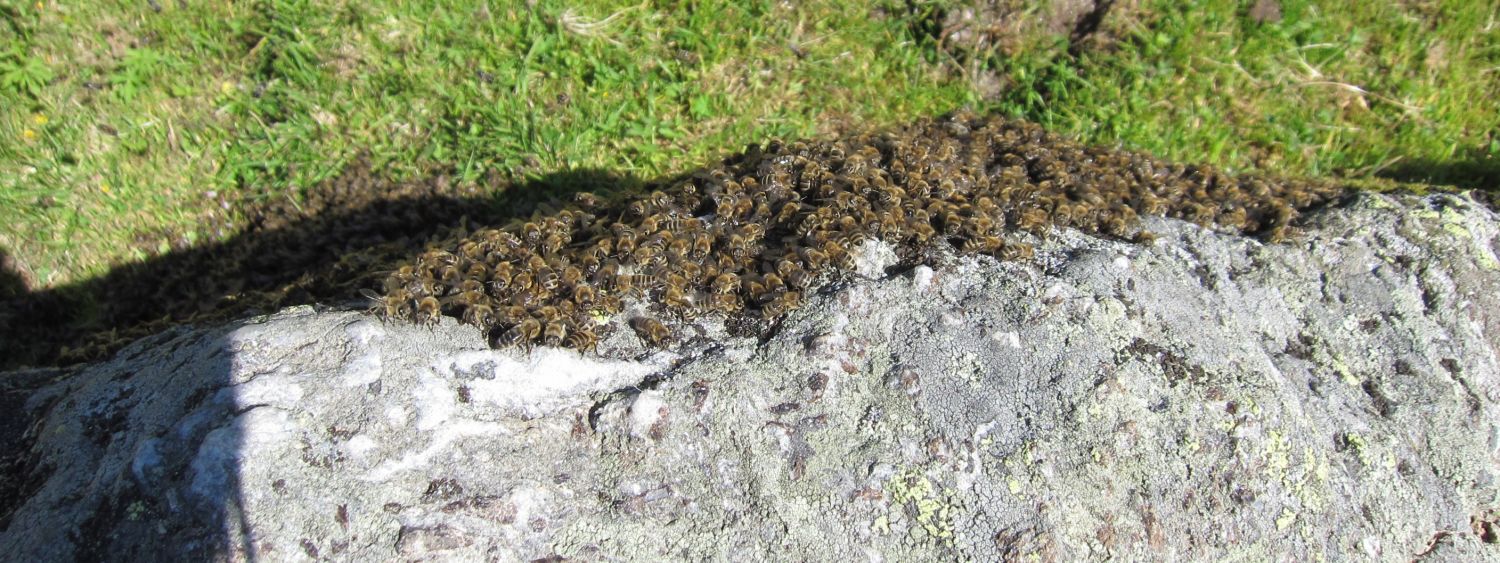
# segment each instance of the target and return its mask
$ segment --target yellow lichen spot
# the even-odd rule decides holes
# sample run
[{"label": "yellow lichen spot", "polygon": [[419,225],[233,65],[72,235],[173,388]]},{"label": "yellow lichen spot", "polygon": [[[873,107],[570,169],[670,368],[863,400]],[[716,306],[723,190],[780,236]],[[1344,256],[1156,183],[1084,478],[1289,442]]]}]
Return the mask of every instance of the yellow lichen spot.
[{"label": "yellow lichen spot", "polygon": [[882,535],[890,534],[890,528],[889,519],[884,515],[877,517],[872,524],[872,530]]},{"label": "yellow lichen spot", "polygon": [[1476,261],[1480,267],[1486,270],[1500,270],[1500,261],[1497,261],[1496,257],[1486,249],[1481,247],[1477,253],[1476,257]]},{"label": "yellow lichen spot", "polygon": [[1351,386],[1359,386],[1361,382],[1353,374],[1346,364],[1339,357],[1334,357],[1331,362],[1332,368],[1339,374],[1342,381]]},{"label": "yellow lichen spot", "polygon": [[1267,473],[1276,477],[1284,476],[1290,465],[1289,447],[1285,438],[1279,431],[1272,430],[1268,432],[1265,456]]},{"label": "yellow lichen spot", "polygon": [[1465,228],[1462,224],[1449,222],[1443,225],[1444,230],[1456,238],[1467,238],[1472,236],[1469,230]]},{"label": "yellow lichen spot", "polygon": [[1297,518],[1297,513],[1286,507],[1276,521],[1277,530],[1284,530],[1294,524]]},{"label": "yellow lichen spot", "polygon": [[1021,488],[1021,484],[1015,477],[1010,477],[1007,481],[1007,487],[1011,494],[1015,495],[1019,495]]},{"label": "yellow lichen spot", "polygon": [[1364,466],[1369,467],[1372,463],[1368,447],[1369,445],[1364,437],[1355,433],[1349,433],[1344,436],[1344,441],[1360,460]]},{"label": "yellow lichen spot", "polygon": [[912,529],[913,534],[922,532],[945,543],[951,542],[953,535],[952,525],[953,509],[956,501],[951,490],[942,490],[917,469],[910,469],[892,477],[885,486],[893,502],[903,505],[908,505],[916,511],[916,523],[921,527]]},{"label": "yellow lichen spot", "polygon": [[32,115],[32,122],[38,127],[46,125],[49,121],[49,118],[43,114],[38,113]]},{"label": "yellow lichen spot", "polygon": [[1201,443],[1195,435],[1187,439],[1181,444],[1179,452],[1179,457],[1186,457],[1201,450]]},{"label": "yellow lichen spot", "polygon": [[21,135],[23,140],[28,142],[32,142],[36,140],[38,135],[35,131],[29,128],[23,130]]}]

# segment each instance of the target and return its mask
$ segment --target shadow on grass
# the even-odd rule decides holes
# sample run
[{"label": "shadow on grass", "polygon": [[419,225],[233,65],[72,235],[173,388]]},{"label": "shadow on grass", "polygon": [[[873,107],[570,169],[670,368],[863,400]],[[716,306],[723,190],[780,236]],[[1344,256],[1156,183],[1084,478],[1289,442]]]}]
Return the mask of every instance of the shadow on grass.
[{"label": "shadow on grass", "polygon": [[592,169],[562,171],[506,187],[460,187],[441,174],[413,182],[391,182],[373,176],[368,164],[360,160],[339,176],[313,189],[298,203],[286,198],[246,205],[240,211],[248,225],[237,235],[222,242],[175,249],[140,262],[119,266],[100,277],[62,287],[30,292],[18,272],[0,271],[0,370],[101,360],[136,339],[175,325],[226,320],[301,304],[358,304],[361,288],[377,289],[385,274],[435,241],[473,229],[499,225],[559,206],[579,190],[611,193],[640,187],[640,179]]},{"label": "shadow on grass", "polygon": [[1468,151],[1456,158],[1445,161],[1419,160],[1402,161],[1377,173],[1378,176],[1397,181],[1451,186],[1461,189],[1476,189],[1493,196],[1500,193],[1500,156],[1477,148]]}]

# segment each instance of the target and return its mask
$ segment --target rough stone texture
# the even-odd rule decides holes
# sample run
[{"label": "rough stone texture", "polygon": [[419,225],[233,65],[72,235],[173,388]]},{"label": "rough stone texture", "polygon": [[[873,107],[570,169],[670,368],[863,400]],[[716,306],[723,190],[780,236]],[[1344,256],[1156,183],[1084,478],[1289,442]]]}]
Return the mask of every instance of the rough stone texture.
[{"label": "rough stone texture", "polygon": [[476,331],[448,320],[435,328],[383,324],[362,313],[301,308],[221,328],[169,331],[67,377],[32,373],[4,379],[6,402],[33,388],[23,406],[6,410],[4,429],[29,428],[8,468],[0,556],[9,560],[302,559],[766,559],[785,560],[1208,559],[1500,560],[1496,539],[1500,461],[1500,268],[1496,216],[1468,198],[1364,195],[1310,217],[1305,238],[1273,247],[1174,221],[1147,222],[1160,241],[1150,248],[1064,232],[1038,247],[1037,260],[1019,263],[955,257],[937,265],[828,287],[763,340],[727,337],[719,326],[680,327],[674,350],[650,353],[625,329],[600,345],[608,360],[561,350],[489,351]]}]

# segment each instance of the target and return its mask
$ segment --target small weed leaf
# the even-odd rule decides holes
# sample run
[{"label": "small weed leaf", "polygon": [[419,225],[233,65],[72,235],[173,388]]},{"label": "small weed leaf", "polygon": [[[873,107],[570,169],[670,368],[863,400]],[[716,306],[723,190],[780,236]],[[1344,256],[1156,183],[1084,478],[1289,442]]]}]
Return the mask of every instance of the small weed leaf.
[{"label": "small weed leaf", "polygon": [[30,56],[18,45],[0,54],[0,88],[9,93],[26,95],[35,98],[39,96],[42,88],[52,81],[55,73],[38,58]]}]

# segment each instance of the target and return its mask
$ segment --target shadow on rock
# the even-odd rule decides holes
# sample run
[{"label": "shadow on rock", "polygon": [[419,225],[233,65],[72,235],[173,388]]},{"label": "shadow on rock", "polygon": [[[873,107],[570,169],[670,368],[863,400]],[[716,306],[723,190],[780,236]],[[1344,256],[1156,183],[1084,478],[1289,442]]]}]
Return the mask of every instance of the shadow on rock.
[{"label": "shadow on rock", "polygon": [[436,241],[462,234],[477,226],[497,226],[539,211],[546,213],[578,191],[614,192],[639,186],[635,178],[592,169],[556,172],[520,184],[461,185],[442,173],[411,182],[393,182],[373,175],[369,163],[362,159],[348,167],[343,174],[310,190],[301,200],[279,197],[244,202],[237,210],[244,224],[237,235],[218,243],[181,246],[138,263],[124,264],[97,278],[57,288],[29,292],[20,272],[13,272],[8,260],[0,260],[7,267],[0,277],[0,370],[101,360],[135,339],[184,323],[221,321],[299,304],[355,302],[363,289],[376,288],[387,272]]}]

